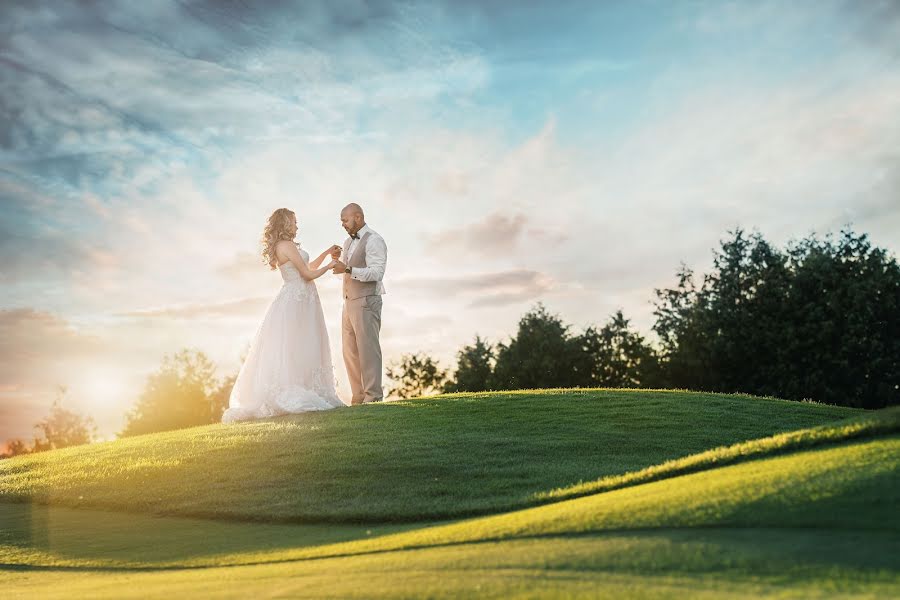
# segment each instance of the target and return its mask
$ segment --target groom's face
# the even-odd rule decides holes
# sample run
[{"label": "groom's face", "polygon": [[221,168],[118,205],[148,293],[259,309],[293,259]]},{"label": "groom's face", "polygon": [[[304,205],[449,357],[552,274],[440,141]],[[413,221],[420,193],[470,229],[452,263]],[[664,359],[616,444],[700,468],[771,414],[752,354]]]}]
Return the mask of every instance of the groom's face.
[{"label": "groom's face", "polygon": [[361,228],[362,222],[362,216],[358,212],[345,210],[342,211],[340,216],[342,225],[349,235],[353,235]]}]

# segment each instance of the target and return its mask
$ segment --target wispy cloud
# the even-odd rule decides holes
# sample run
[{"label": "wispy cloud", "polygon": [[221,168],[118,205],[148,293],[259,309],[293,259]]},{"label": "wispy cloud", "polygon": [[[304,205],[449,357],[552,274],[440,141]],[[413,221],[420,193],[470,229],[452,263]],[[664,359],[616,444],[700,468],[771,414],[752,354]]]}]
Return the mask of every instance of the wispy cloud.
[{"label": "wispy cloud", "polygon": [[533,219],[522,213],[507,214],[503,212],[495,212],[476,222],[466,224],[425,236],[425,242],[430,251],[440,255],[458,255],[479,256],[499,252],[508,253],[524,250],[526,246],[533,248],[556,244],[566,240],[570,236],[565,232],[552,230],[544,227]]},{"label": "wispy cloud", "polygon": [[22,368],[28,360],[53,353],[61,359],[71,356],[98,350],[98,340],[78,332],[65,320],[56,315],[29,309],[15,309],[13,310],[0,310],[0,364],[11,371],[4,373],[4,382],[14,372],[21,372]]},{"label": "wispy cloud", "polygon": [[394,284],[414,294],[420,292],[440,298],[452,298],[455,304],[459,304],[460,300],[467,302],[470,307],[485,306],[499,306],[536,299],[554,288],[555,283],[552,278],[540,272],[527,270],[511,270],[502,272],[495,272],[466,275],[447,274],[441,277],[420,277],[400,279]]},{"label": "wispy cloud", "polygon": [[268,296],[263,297],[251,297],[214,303],[182,305],[138,310],[123,313],[119,316],[138,319],[180,319],[184,320],[205,319],[232,316],[258,316],[261,312],[273,299]]}]

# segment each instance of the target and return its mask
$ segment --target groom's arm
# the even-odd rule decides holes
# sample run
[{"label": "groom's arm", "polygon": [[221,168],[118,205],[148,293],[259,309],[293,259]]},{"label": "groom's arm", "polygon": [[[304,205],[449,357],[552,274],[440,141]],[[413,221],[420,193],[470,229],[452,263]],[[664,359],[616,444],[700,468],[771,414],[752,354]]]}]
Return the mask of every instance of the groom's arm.
[{"label": "groom's arm", "polygon": [[387,258],[387,248],[383,238],[379,237],[370,238],[366,246],[366,267],[352,267],[351,278],[363,282],[381,281],[385,274]]}]

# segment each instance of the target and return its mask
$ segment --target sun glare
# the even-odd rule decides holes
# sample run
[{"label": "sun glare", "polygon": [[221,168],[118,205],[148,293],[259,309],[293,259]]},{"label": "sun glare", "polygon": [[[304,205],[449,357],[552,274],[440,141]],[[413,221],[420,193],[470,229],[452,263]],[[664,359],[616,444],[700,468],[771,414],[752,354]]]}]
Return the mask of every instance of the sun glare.
[{"label": "sun glare", "polygon": [[110,367],[86,371],[81,382],[72,388],[70,395],[77,398],[80,403],[87,409],[109,410],[113,406],[124,406],[129,400],[133,394],[117,369]]}]

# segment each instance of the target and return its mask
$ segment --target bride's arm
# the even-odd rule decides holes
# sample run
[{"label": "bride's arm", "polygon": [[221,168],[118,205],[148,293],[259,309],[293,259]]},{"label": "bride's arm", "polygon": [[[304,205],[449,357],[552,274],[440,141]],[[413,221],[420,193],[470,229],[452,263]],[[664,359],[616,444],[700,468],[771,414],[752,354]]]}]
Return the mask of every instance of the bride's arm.
[{"label": "bride's arm", "polygon": [[[307,280],[314,280],[332,268],[334,261],[324,267],[311,269],[304,260],[296,246],[292,243],[286,242],[282,244],[282,250],[287,257],[297,269],[302,277]],[[321,256],[317,261],[321,262]]]},{"label": "bride's arm", "polygon": [[309,262],[309,266],[313,269],[319,268],[321,264],[325,257],[331,255],[335,250],[339,246],[333,246],[326,250],[315,259]]},{"label": "bride's arm", "polygon": [[328,252],[326,251],[314,259],[309,262],[309,267],[313,269],[318,269],[321,263],[328,254]]}]

